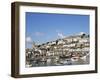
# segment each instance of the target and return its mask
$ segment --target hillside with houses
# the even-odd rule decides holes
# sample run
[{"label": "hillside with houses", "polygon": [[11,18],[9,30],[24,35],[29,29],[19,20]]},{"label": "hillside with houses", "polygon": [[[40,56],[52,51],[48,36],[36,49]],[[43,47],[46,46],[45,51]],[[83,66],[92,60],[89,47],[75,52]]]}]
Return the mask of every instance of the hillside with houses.
[{"label": "hillside with houses", "polygon": [[36,67],[43,66],[55,66],[70,65],[76,65],[89,64],[89,56],[90,52],[89,54],[90,42],[89,35],[85,33],[81,32],[81,33],[68,36],[65,36],[67,37],[57,39],[54,41],[47,42],[42,44],[36,45],[36,43],[33,43],[32,46],[33,46],[32,49],[30,49],[26,48],[26,67],[33,67],[38,66]]}]

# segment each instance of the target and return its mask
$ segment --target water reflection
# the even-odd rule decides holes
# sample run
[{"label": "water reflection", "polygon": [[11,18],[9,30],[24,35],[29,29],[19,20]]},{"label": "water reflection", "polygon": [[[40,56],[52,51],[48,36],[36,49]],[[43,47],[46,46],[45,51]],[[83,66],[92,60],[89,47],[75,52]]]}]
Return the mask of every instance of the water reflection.
[{"label": "water reflection", "polygon": [[45,59],[46,58],[41,58],[43,59],[36,57],[38,58],[35,57],[33,61],[33,59],[30,61],[28,66],[31,67],[36,67],[49,66],[57,66],[70,65],[78,65],[89,64],[89,55],[85,56],[81,58],[82,57],[76,58],[72,57],[74,58],[60,58],[57,56],[52,56]]}]

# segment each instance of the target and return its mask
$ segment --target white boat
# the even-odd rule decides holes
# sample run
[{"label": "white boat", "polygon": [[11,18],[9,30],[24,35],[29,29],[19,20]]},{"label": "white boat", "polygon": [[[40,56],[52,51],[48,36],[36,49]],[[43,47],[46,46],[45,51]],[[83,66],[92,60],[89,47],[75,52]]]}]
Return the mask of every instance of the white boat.
[{"label": "white boat", "polygon": [[73,57],[72,56],[71,61],[78,61],[79,59],[79,57],[75,56],[77,57]]}]

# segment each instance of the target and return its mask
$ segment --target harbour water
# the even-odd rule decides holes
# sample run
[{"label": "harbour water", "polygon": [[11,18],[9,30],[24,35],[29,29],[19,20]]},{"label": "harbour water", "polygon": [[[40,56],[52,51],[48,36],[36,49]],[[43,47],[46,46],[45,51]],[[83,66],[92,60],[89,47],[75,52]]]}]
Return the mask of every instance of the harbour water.
[{"label": "harbour water", "polygon": [[[52,56],[46,59],[45,58],[43,59],[42,57],[42,60],[38,59],[34,60],[31,60],[28,66],[31,67],[36,67],[49,66],[58,66],[71,65],[80,65],[89,64],[89,60],[90,58],[88,54],[87,56],[85,56],[81,58],[59,58],[56,56]],[[26,64],[26,66],[27,66],[27,65]]]}]

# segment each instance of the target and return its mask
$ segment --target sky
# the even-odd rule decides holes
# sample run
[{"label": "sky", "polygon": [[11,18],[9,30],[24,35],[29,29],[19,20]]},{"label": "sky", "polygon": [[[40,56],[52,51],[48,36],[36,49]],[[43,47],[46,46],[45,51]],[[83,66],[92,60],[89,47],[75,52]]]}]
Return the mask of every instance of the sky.
[{"label": "sky", "polygon": [[84,32],[88,34],[89,34],[89,15],[83,15],[67,14],[59,14],[43,13],[38,13],[30,12],[26,12],[25,17],[26,15],[26,48],[31,48],[32,46],[32,44],[30,43],[35,42],[37,44],[41,44],[49,41],[53,41],[59,38],[63,38],[63,37],[75,34],[79,34],[80,32]]}]

